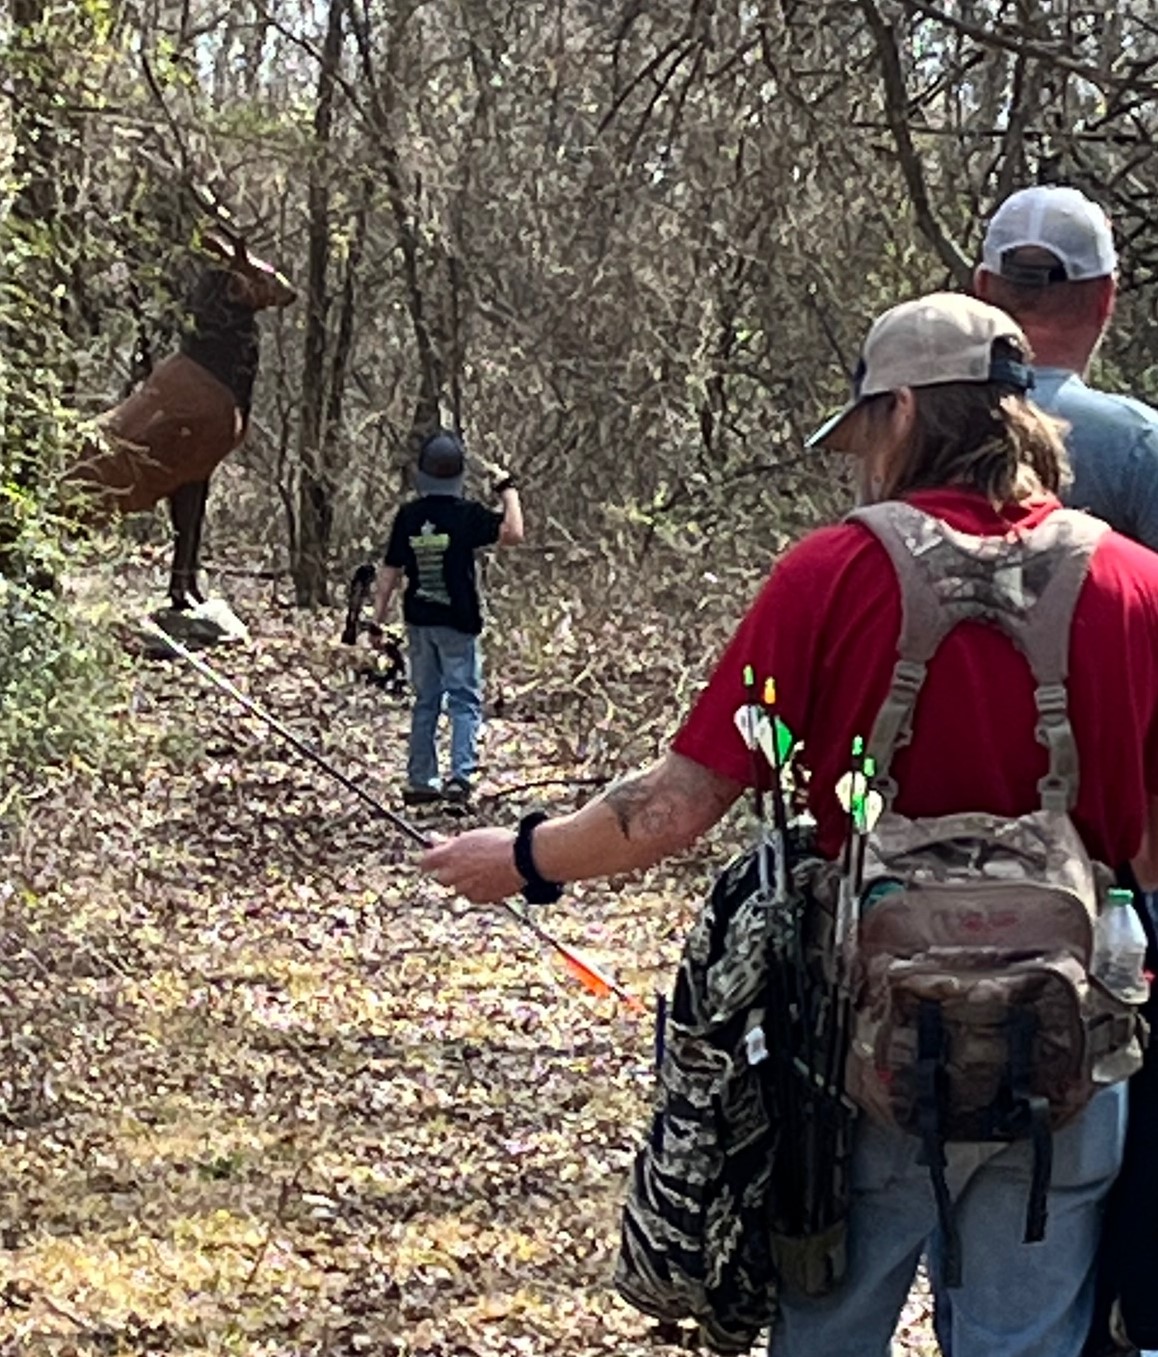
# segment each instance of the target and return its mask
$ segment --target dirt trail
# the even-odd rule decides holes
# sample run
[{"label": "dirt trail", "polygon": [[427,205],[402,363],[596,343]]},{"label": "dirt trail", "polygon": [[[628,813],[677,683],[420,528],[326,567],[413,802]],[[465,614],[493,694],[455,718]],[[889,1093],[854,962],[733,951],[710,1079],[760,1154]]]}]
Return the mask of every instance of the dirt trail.
[{"label": "dirt trail", "polygon": [[[503,914],[452,900],[413,872],[409,847],[252,719],[177,664],[141,663],[136,676],[131,725],[154,751],[140,777],[95,791],[65,786],[42,801],[0,868],[16,889],[0,906],[0,1006],[7,1011],[0,1049],[0,1353],[227,1353],[247,1357],[365,1353],[441,1357],[498,1354],[641,1357],[677,1351],[610,1290],[622,1183],[648,1110],[651,1025],[585,993]],[[404,758],[406,710],[354,676],[332,617],[304,632],[291,614],[268,611],[266,593],[230,587],[234,604],[255,630],[250,645],[213,652],[213,663],[375,793],[393,798]],[[709,875],[710,859],[695,859],[622,888],[577,889],[546,915],[551,926],[643,996],[668,983],[681,938]],[[550,720],[527,721],[517,702],[487,728],[481,812],[510,823],[530,797],[509,791],[524,783],[590,776],[591,769],[563,765]],[[905,1352],[934,1353],[915,1294]]]}]

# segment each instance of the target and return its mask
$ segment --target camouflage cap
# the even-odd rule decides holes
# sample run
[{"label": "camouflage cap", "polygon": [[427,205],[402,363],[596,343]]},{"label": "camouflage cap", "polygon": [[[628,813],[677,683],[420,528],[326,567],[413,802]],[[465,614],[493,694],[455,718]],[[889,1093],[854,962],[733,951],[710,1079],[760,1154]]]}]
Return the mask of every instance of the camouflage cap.
[{"label": "camouflage cap", "polygon": [[1028,361],[1030,345],[1023,331],[1007,313],[966,294],[940,292],[897,305],[879,316],[869,331],[854,378],[852,400],[806,439],[805,447],[823,446],[848,416],[868,398],[906,387],[924,387],[958,382],[999,383],[1026,391],[1033,386],[1033,373],[1027,361],[1018,362],[994,353],[997,341],[1005,341]]}]

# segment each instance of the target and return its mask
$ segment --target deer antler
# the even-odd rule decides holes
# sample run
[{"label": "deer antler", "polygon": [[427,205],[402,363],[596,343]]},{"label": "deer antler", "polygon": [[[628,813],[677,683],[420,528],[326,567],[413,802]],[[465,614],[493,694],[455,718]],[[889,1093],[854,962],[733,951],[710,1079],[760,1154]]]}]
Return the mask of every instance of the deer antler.
[{"label": "deer antler", "polygon": [[237,233],[216,225],[201,235],[202,246],[227,263],[245,264],[250,262],[244,238]]},{"label": "deer antler", "polygon": [[[140,58],[144,75],[154,100],[163,114],[178,151],[180,163],[180,184],[196,204],[213,221],[213,232],[204,235],[204,243],[224,258],[233,258],[240,264],[248,261],[244,237],[231,225],[231,215],[212,190],[199,186],[193,172],[193,157],[186,143],[181,127],[169,107],[146,53],[142,48]],[[228,242],[226,249],[221,249],[222,242]]]},{"label": "deer antler", "polygon": [[244,236],[230,225],[230,213],[211,190],[201,188],[192,177],[187,175],[183,185],[191,198],[212,221],[213,226],[202,235],[202,242],[227,262],[246,264],[248,257]]}]

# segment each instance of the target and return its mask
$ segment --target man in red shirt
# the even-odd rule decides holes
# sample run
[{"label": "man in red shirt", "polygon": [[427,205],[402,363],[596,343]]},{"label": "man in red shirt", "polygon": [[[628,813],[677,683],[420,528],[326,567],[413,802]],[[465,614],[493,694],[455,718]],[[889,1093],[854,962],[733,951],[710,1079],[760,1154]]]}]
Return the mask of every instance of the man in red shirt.
[{"label": "man in red shirt", "polygon": [[[737,730],[734,713],[746,704],[744,666],[776,679],[779,713],[804,744],[821,848],[836,855],[847,822],[834,793],[854,734],[869,730],[889,687],[900,627],[899,589],[886,551],[866,527],[846,522],[808,536],[778,563],[663,761],[621,782],[576,813],[555,820],[525,819],[519,830],[479,829],[428,851],[422,864],[438,881],[481,903],[524,890],[530,900],[550,898],[552,884],[646,867],[682,849],[723,815],[750,780],[751,754]],[[867,338],[853,402],[811,440],[855,456],[864,499],[902,499],[973,535],[1016,535],[1055,511],[1066,465],[1058,427],[1027,401],[1029,343],[1011,318],[975,299],[939,294],[885,312]],[[955,1357],[1078,1357],[1090,1320],[1093,1263],[1102,1204],[1120,1163],[1125,1104],[1120,1084],[1097,1095],[1081,1115],[1055,1135],[1049,1229],[1043,1242],[1023,1245],[1020,1221],[1029,1163],[1023,1143],[951,1146],[949,1171],[967,1263],[953,1313]],[[1154,876],[1143,850],[1158,771],[1158,556],[1111,532],[1097,546],[1074,616],[1067,696],[1082,774],[1074,821],[1091,855],[1117,868],[1135,859],[1140,876]],[[916,711],[912,742],[896,755],[897,811],[908,817],[980,810],[1013,817],[1036,809],[1047,756],[1034,734],[1037,718],[1029,667],[1006,637],[981,623],[964,622],[932,657]],[[937,1219],[917,1139],[861,1122],[856,1155],[848,1279],[828,1300],[787,1303],[774,1337],[776,1357],[883,1357],[927,1238]]]}]

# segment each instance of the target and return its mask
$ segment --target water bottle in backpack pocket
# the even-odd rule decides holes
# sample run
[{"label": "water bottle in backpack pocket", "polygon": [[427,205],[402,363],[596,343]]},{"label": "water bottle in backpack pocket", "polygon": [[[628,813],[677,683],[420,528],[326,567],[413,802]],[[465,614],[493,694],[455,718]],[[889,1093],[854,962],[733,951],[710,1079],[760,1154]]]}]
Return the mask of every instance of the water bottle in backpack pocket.
[{"label": "water bottle in backpack pocket", "polygon": [[1106,894],[1106,902],[1096,921],[1091,975],[1110,993],[1129,1004],[1143,1004],[1148,997],[1149,988],[1145,972],[1147,939],[1144,927],[1134,907],[1133,893],[1128,889],[1112,888]]}]

